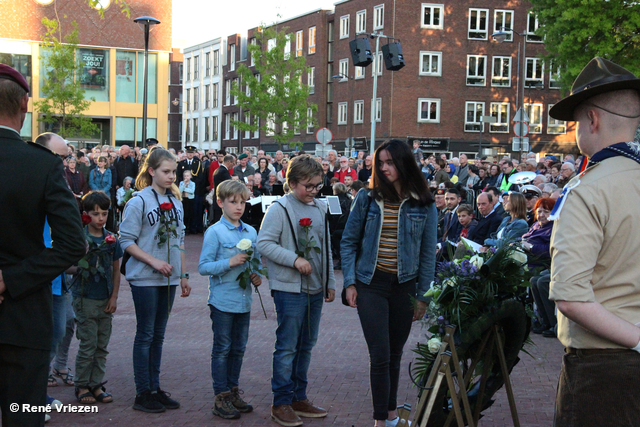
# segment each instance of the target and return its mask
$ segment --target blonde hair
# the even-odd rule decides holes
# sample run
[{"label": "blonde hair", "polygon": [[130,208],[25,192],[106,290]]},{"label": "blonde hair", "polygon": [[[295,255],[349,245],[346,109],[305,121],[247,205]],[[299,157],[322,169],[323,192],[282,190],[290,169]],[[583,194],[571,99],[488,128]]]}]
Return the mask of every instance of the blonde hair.
[{"label": "blonde hair", "polygon": [[241,182],[237,180],[226,180],[218,185],[216,188],[216,195],[217,199],[222,201],[239,196],[244,200],[248,200],[250,196],[250,192],[248,188]]},{"label": "blonde hair", "polygon": [[290,161],[286,174],[286,181],[290,188],[293,183],[298,183],[303,180],[312,178],[318,176],[322,176],[323,172],[322,166],[318,161],[307,154],[299,155]]},{"label": "blonde hair", "polygon": [[[149,172],[149,168],[155,169],[159,168],[162,162],[166,160],[177,162],[176,157],[170,152],[159,146],[153,146],[149,152],[137,177],[135,183],[136,189],[141,190],[152,184],[153,178]],[[178,200],[182,200],[181,194],[177,185],[173,183],[170,188],[171,192]]]}]

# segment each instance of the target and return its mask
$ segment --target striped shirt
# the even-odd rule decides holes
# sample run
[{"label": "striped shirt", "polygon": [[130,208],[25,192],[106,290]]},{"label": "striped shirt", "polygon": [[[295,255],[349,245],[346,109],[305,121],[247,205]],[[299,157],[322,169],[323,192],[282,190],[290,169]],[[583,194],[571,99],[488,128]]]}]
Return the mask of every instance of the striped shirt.
[{"label": "striped shirt", "polygon": [[389,273],[397,273],[398,269],[397,264],[398,223],[399,211],[401,203],[392,203],[384,201],[383,221],[379,244],[376,268]]}]

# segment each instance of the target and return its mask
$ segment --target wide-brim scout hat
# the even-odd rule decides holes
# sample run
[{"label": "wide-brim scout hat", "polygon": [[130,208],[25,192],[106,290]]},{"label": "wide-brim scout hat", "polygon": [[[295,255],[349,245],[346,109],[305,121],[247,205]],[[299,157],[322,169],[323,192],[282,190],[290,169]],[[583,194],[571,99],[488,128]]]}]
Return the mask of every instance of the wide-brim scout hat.
[{"label": "wide-brim scout hat", "polygon": [[555,104],[549,111],[549,115],[558,120],[573,121],[575,108],[581,103],[591,97],[604,93],[618,90],[631,89],[640,90],[640,79],[632,73],[624,68],[606,59],[600,57],[596,57],[587,64],[576,79],[573,84],[570,95]]}]

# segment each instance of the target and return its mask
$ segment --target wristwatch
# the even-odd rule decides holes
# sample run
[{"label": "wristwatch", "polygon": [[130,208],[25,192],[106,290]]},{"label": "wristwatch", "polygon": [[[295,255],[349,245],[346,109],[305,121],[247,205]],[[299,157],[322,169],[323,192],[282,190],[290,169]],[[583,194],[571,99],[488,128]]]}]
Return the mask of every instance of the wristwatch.
[{"label": "wristwatch", "polygon": [[180,279],[184,278],[189,279],[189,273],[187,272],[188,273],[184,273],[180,275]]}]

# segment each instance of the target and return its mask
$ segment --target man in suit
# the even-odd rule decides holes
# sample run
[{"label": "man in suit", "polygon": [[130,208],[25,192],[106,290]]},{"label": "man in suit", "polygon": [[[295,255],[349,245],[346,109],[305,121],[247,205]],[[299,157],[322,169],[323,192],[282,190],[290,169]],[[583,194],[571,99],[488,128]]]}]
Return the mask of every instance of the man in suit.
[{"label": "man in suit", "polygon": [[138,162],[132,154],[131,148],[127,145],[123,145],[120,149],[120,156],[116,159],[114,163],[116,182],[116,190],[124,185],[123,182],[126,177],[136,178],[138,174]]},{"label": "man in suit", "polygon": [[179,162],[177,168],[176,174],[177,186],[183,181],[183,174],[185,170],[190,170],[192,175],[192,180],[196,185],[193,209],[193,218],[190,224],[185,224],[187,231],[193,234],[203,232],[203,225],[202,221],[204,208],[203,204],[206,193],[206,188],[207,184],[205,168],[198,157],[194,157],[198,147],[192,146],[185,146],[186,155],[186,159]]},{"label": "man in suit", "polygon": [[479,212],[484,216],[478,223],[475,229],[469,231],[468,238],[473,241],[482,245],[484,244],[484,240],[489,237],[492,233],[496,232],[503,219],[496,211],[494,208],[494,200],[493,195],[489,192],[482,192],[477,198],[477,205]]},{"label": "man in suit", "polygon": [[[231,155],[225,155],[222,163],[218,169],[214,172],[213,179],[215,189],[221,183],[227,180],[232,179],[232,177],[229,171],[232,169],[235,163],[235,157]],[[213,205],[213,216],[212,225],[219,221],[222,216],[222,212],[221,208],[217,205],[216,200],[216,196],[214,196]]]},{"label": "man in suit", "polygon": [[[2,225],[0,241],[0,405],[3,426],[40,426],[44,424],[45,413],[10,411],[10,404],[46,405],[46,392],[52,336],[52,298],[51,281],[85,254],[85,243],[77,204],[64,179],[62,160],[49,150],[36,144],[23,142],[19,135],[28,109],[29,87],[22,75],[9,66],[0,65],[0,179],[20,184],[0,187],[0,221]],[[46,248],[43,237],[45,217],[51,226],[52,248]]]},{"label": "man in suit", "polygon": [[462,226],[458,219],[457,209],[461,200],[460,192],[454,188],[450,188],[445,195],[445,201],[447,209],[444,219],[444,225],[442,243],[446,242],[447,240],[456,241],[460,234]]}]

